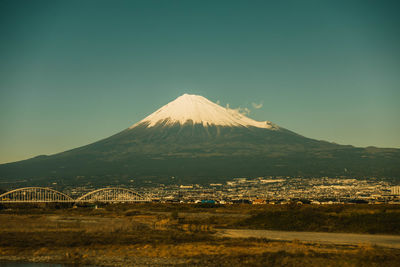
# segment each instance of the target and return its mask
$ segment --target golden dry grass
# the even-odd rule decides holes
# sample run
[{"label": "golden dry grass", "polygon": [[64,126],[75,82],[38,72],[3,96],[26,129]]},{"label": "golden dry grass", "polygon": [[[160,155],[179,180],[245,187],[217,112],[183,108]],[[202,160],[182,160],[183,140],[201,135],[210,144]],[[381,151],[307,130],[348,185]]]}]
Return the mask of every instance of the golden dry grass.
[{"label": "golden dry grass", "polygon": [[[163,214],[160,204],[147,210],[145,206],[130,206],[122,209],[108,208],[104,210],[75,209],[40,212],[0,212],[0,262],[5,260],[88,264],[108,266],[185,266],[189,265],[200,266],[396,266],[400,261],[400,250],[375,247],[365,244],[351,246],[304,243],[297,240],[285,242],[255,239],[237,239],[219,238],[213,235],[212,224],[206,224],[213,221],[217,225],[227,221],[242,219],[242,217],[235,217],[243,208],[239,206],[236,210],[230,206],[225,213],[223,207],[213,210],[206,208],[196,211],[199,215],[186,217],[180,212],[175,216],[171,216],[171,209],[177,206],[168,206]],[[270,207],[258,207],[245,212],[252,214],[264,211]],[[211,220],[215,214],[224,214]],[[202,213],[206,213],[204,217],[208,219],[201,218]],[[230,218],[225,214],[233,214]],[[375,207],[371,212],[376,212]]]}]

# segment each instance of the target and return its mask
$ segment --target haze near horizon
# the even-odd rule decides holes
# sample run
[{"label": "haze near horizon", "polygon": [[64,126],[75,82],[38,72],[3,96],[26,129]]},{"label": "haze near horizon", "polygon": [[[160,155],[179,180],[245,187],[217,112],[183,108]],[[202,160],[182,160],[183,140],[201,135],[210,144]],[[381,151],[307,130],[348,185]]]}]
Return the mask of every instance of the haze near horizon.
[{"label": "haze near horizon", "polygon": [[399,4],[395,1],[315,1],[278,3],[259,1],[203,1],[199,2],[173,1],[34,1],[0,1],[0,157],[0,163],[16,161],[43,154],[53,154],[94,142],[127,128],[184,93],[201,95],[221,105],[240,109],[249,117],[258,121],[270,121],[307,137],[356,146],[400,147],[400,101]]}]

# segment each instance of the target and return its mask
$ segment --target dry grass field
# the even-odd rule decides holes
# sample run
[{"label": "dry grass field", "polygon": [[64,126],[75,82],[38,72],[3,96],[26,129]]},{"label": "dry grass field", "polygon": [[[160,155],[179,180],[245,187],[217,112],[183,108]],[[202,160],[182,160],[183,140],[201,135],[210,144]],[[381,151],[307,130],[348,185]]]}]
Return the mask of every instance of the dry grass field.
[{"label": "dry grass field", "polygon": [[[223,238],[214,234],[217,228],[247,227],[255,228],[267,219],[259,219],[270,212],[292,213],[296,217],[300,211],[307,212],[307,208],[318,209],[313,211],[332,216],[356,216],[356,214],[375,214],[388,213],[397,215],[399,211],[398,207],[382,206],[358,206],[352,205],[348,207],[272,207],[263,205],[257,206],[201,206],[174,204],[138,204],[134,205],[108,205],[99,209],[85,208],[64,208],[34,207],[30,209],[14,207],[0,210],[0,261],[25,261],[82,264],[101,266],[274,266],[397,266],[400,261],[400,250],[372,246],[367,244],[342,245],[306,243],[295,240],[289,242],[261,239]],[[383,225],[380,231],[375,221],[374,226],[377,232],[385,232]]]}]

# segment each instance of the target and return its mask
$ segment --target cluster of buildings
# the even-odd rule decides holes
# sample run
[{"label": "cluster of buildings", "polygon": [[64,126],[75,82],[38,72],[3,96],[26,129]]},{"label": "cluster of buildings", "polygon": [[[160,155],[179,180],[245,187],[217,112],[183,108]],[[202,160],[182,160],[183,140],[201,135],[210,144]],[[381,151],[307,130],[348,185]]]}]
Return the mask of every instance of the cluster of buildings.
[{"label": "cluster of buildings", "polygon": [[389,182],[372,178],[364,180],[357,179],[335,178],[305,178],[299,177],[295,178],[291,177],[260,177],[255,179],[241,178],[236,178],[224,183],[213,183],[206,185],[192,184],[194,185],[161,185],[157,187],[140,188],[141,191],[155,201],[166,202],[173,202],[196,203],[200,202],[233,203],[248,203],[261,204],[265,203],[276,204],[292,202],[310,203],[317,204],[352,203],[396,203],[400,204],[400,186],[394,186]]},{"label": "cluster of buildings", "polygon": [[[187,185],[175,184],[167,185],[161,184],[149,186],[136,187],[132,187],[132,184],[126,185],[122,185],[122,187],[130,188],[136,192],[155,202],[205,203],[224,203],[282,204],[294,202],[308,204],[363,203],[387,203],[400,204],[400,186],[384,180],[371,178],[365,179],[331,178],[327,177],[321,178],[285,177],[261,177],[252,179],[246,178],[235,178],[229,181],[222,183],[212,183],[205,185],[195,184]],[[88,186],[64,188],[64,192],[71,196],[80,195],[93,190],[94,186]]]}]

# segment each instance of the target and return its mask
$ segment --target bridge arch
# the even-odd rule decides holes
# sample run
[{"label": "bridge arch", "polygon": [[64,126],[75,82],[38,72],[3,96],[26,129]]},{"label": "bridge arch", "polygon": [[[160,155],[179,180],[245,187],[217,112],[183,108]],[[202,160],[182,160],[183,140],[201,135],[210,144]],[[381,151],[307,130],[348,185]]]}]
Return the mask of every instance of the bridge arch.
[{"label": "bridge arch", "polygon": [[120,202],[145,202],[149,200],[140,195],[132,190],[123,188],[112,187],[110,188],[103,188],[95,190],[85,194],[77,199],[76,198],[76,203],[89,202],[107,202],[111,203]]},{"label": "bridge arch", "polygon": [[21,188],[9,191],[5,193],[0,195],[0,203],[34,203],[47,202],[45,203],[54,202],[75,202],[72,198],[65,194],[50,188],[40,187],[24,187],[26,188]]}]

